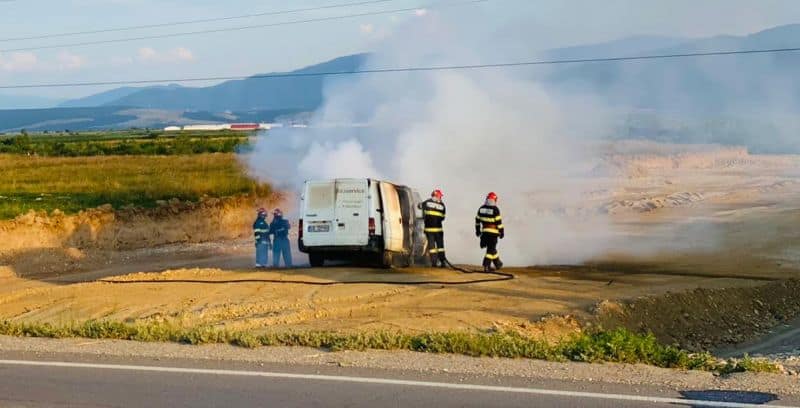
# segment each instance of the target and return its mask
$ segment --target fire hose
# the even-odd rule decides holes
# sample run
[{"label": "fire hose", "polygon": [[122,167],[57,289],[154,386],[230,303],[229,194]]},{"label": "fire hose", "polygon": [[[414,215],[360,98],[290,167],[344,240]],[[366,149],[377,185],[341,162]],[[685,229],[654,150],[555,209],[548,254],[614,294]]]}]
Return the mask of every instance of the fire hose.
[{"label": "fire hose", "polygon": [[[466,274],[481,274],[494,276],[484,279],[474,279],[463,281],[426,280],[416,281],[370,280],[338,281],[309,281],[305,280],[253,278],[245,279],[213,280],[192,279],[140,280],[126,280],[104,279],[97,280],[97,282],[116,284],[160,284],[175,283],[198,284],[223,284],[246,283],[261,283],[294,284],[316,286],[359,285],[376,284],[410,286],[436,285],[445,286],[458,286],[511,280],[515,279],[514,274],[495,271],[472,270],[453,265],[449,260],[445,259],[445,263],[451,269]],[[302,268],[289,268],[293,270]]]}]

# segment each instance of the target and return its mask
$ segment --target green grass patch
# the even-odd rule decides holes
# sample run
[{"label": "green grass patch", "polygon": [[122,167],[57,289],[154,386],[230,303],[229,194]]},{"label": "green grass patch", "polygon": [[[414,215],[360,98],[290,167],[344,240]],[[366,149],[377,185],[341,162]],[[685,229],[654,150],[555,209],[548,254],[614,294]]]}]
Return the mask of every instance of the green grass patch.
[{"label": "green grass patch", "polygon": [[148,208],[156,206],[157,201],[175,198],[185,201],[198,201],[202,196],[217,197],[226,197],[249,194],[265,197],[270,194],[270,186],[249,178],[234,154],[200,154],[188,156],[129,156],[68,158],[64,157],[31,157],[15,155],[0,155],[0,215],[0,219],[8,219],[32,210],[50,211],[57,209],[69,214],[106,204],[119,208],[129,206]]},{"label": "green grass patch", "polygon": [[781,369],[777,365],[766,359],[751,358],[748,354],[743,359],[737,360],[730,360],[720,366],[719,372],[722,374],[727,374],[741,372],[760,372],[777,374],[781,372]]},{"label": "green grass patch", "polygon": [[31,142],[57,142],[116,141],[134,139],[154,139],[183,137],[198,138],[222,138],[227,137],[236,138],[252,135],[252,132],[243,132],[227,130],[213,131],[182,131],[168,132],[158,129],[132,129],[126,130],[76,131],[61,131],[20,133],[0,136],[0,140],[7,139],[11,139],[21,136],[27,136]]},{"label": "green grass patch", "polygon": [[24,134],[0,137],[0,154],[32,155],[50,157],[69,157],[123,155],[186,155],[208,153],[231,153],[250,149],[250,138],[254,135],[247,132],[220,131],[216,132],[206,132],[116,131],[105,132],[75,133]]},{"label": "green grass patch", "polygon": [[414,334],[383,332],[352,334],[329,332],[272,333],[258,335],[246,332],[233,332],[206,327],[187,328],[165,323],[130,324],[107,321],[88,321],[81,324],[58,326],[45,323],[23,323],[4,321],[0,323],[0,335],[58,338],[80,337],[96,339],[114,339],[153,342],[173,342],[196,345],[205,344],[228,344],[249,348],[264,346],[298,346],[320,348],[336,351],[345,350],[406,350],[419,352],[459,354],[480,357],[524,358],[553,361],[608,362],[652,365],[657,367],[712,371],[723,374],[738,372],[780,372],[779,367],[769,361],[749,358],[738,360],[719,361],[708,353],[693,354],[675,347],[659,344],[653,335],[639,335],[624,329],[578,334],[556,344],[534,340],[512,332],[498,333],[465,333],[461,332]]}]

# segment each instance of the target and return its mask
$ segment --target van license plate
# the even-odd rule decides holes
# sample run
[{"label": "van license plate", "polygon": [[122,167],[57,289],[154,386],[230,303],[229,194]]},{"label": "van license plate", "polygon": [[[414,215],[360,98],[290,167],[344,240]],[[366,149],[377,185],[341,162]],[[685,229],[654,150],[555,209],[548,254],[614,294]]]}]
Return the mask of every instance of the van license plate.
[{"label": "van license plate", "polygon": [[309,232],[313,233],[314,232],[329,232],[330,230],[330,225],[324,224],[322,225],[313,225],[309,226],[308,231]]}]

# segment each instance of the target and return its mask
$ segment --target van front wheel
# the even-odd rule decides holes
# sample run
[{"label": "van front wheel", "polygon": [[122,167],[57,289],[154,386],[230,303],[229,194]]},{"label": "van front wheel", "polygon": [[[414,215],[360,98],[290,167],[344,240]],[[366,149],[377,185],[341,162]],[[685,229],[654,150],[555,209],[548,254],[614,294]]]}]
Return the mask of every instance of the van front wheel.
[{"label": "van front wheel", "polygon": [[316,252],[313,252],[309,253],[309,262],[312,268],[313,267],[320,267],[324,266],[325,256],[321,253]]}]

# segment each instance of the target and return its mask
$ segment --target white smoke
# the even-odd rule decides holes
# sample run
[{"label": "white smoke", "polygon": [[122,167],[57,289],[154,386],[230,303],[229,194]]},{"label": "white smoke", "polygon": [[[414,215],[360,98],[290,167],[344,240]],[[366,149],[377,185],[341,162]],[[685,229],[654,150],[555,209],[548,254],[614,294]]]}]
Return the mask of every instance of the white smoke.
[{"label": "white smoke", "polygon": [[371,157],[356,140],[349,140],[338,144],[313,142],[306,155],[299,163],[298,167],[299,173],[307,175],[311,178],[320,178],[324,179],[335,178],[361,178],[366,174],[380,179],[378,171],[374,169]]},{"label": "white smoke", "polygon": [[[311,178],[366,177],[382,178],[417,188],[424,197],[435,187],[444,190],[449,215],[445,225],[447,254],[451,261],[475,263],[483,258],[474,233],[474,216],[488,192],[493,191],[500,195],[499,205],[504,217],[508,237],[500,244],[501,256],[507,264],[520,265],[582,261],[606,249],[608,222],[603,214],[579,212],[587,183],[595,185],[600,181],[586,178],[597,156],[590,138],[603,134],[607,125],[600,104],[548,94],[542,87],[519,71],[501,69],[380,74],[340,79],[327,88],[324,106],[315,114],[308,128],[277,130],[260,139],[250,160],[252,170],[266,180],[282,186],[296,186]],[[454,41],[459,35],[440,19],[427,15],[389,37],[369,59],[366,68],[460,64],[484,61],[479,47]],[[362,126],[347,126],[342,124],[367,124]]]}]

